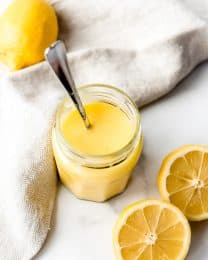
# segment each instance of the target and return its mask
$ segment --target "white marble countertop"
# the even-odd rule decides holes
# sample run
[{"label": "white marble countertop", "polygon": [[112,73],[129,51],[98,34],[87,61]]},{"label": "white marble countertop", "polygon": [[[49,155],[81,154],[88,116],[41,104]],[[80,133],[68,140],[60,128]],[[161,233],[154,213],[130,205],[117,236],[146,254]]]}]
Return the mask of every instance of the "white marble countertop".
[{"label": "white marble countertop", "polygon": [[[114,260],[111,238],[112,227],[121,210],[128,204],[141,199],[150,198],[160,198],[157,187],[157,173],[163,158],[170,151],[184,144],[191,143],[208,144],[208,120],[206,114],[208,111],[208,62],[201,65],[170,94],[156,102],[141,110],[144,139],[144,148],[142,156],[127,188],[124,193],[104,203],[96,203],[78,200],[67,190],[61,185],[59,185],[57,198],[52,227],[44,247],[36,258],[40,260],[49,260],[66,259],[79,260],[83,259],[88,260]],[[191,224],[192,228],[192,242],[188,260],[207,260],[208,250],[208,221]]]},{"label": "white marble countertop", "polygon": [[[123,208],[129,204],[141,199],[152,198],[160,198],[157,187],[157,174],[162,160],[165,155],[172,150],[184,144],[191,143],[208,144],[208,121],[206,113],[208,113],[208,62],[201,65],[170,94],[156,102],[141,110],[144,139],[144,149],[140,160],[135,170],[128,186],[124,193],[104,203],[96,203],[78,200],[65,188],[60,184],[58,188],[58,194],[52,223],[52,227],[42,251],[34,259],[43,260],[69,260],[113,260],[114,256],[112,248],[112,228],[116,219]],[[192,260],[204,260],[208,259],[208,221],[192,223],[192,242],[190,252],[187,259]],[[208,5],[207,0],[185,0],[189,5],[203,16],[208,18]],[[207,9],[203,8],[207,5]]]},{"label": "white marble countertop", "polygon": [[[113,260],[114,256],[112,248],[112,227],[121,210],[129,204],[140,199],[153,198],[160,198],[157,187],[157,174],[163,157],[172,150],[184,144],[191,143],[208,144],[208,120],[206,114],[208,111],[208,62],[201,65],[170,94],[156,102],[141,110],[144,139],[144,148],[142,156],[126,190],[124,193],[104,203],[96,203],[78,200],[66,189],[60,184],[58,188],[58,193],[51,231],[50,232],[44,247],[36,258],[40,260],[66,260],[70,259],[75,260]],[[192,223],[192,242],[190,252],[187,259],[192,260],[204,260],[208,259],[208,221]],[[188,4],[203,16],[208,17],[208,12],[205,12],[204,6],[208,5],[206,1],[190,0],[185,0]]]}]

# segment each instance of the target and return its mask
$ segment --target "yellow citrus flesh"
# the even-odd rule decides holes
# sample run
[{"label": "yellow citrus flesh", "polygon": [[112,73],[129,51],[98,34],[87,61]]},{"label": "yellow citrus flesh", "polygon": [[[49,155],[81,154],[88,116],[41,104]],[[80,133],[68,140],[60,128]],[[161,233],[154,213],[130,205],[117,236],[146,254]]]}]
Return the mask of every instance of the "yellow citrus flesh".
[{"label": "yellow citrus flesh", "polygon": [[169,203],[158,200],[145,200],[133,204],[126,208],[121,214],[117,221],[113,231],[113,240],[114,248],[117,260],[177,260],[181,260],[185,258],[189,250],[191,234],[189,223],[181,211],[176,207]]},{"label": "yellow citrus flesh", "polygon": [[0,18],[0,35],[4,35],[0,39],[0,60],[8,66],[12,70],[17,70],[22,68],[36,63],[44,59],[44,50],[53,42],[57,39],[58,27],[57,18],[53,7],[48,4],[46,0],[14,0],[5,11]]},{"label": "yellow citrus flesh", "polygon": [[200,145],[186,145],[174,151],[167,156],[164,160],[161,167],[158,178],[158,184],[161,195],[163,199],[172,203],[182,210],[185,215],[189,220],[196,221],[208,219],[208,147]]}]

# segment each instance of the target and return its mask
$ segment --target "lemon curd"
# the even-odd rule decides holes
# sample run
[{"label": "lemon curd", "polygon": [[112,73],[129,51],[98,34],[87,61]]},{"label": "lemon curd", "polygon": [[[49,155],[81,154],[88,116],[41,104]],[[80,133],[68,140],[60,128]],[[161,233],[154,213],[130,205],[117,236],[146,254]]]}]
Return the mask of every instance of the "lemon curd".
[{"label": "lemon curd", "polygon": [[90,128],[86,129],[80,116],[77,110],[75,110],[68,114],[61,127],[61,130],[66,141],[73,147],[78,151],[88,154],[93,155],[103,155],[112,153],[117,151],[126,145],[132,138],[134,133],[132,125],[126,114],[118,107],[107,103],[93,103],[85,105],[85,109],[91,124]]},{"label": "lemon curd", "polygon": [[85,109],[91,124],[90,128],[86,129],[82,120],[78,112],[73,106],[70,100],[66,99],[61,105],[57,113],[56,125],[53,131],[53,149],[61,181],[67,187],[79,198],[96,201],[103,201],[123,191],[127,183],[131,173],[136,164],[141,152],[142,146],[140,119],[138,111],[134,103],[122,92],[115,88],[101,85],[81,87],[79,91],[84,105]]}]

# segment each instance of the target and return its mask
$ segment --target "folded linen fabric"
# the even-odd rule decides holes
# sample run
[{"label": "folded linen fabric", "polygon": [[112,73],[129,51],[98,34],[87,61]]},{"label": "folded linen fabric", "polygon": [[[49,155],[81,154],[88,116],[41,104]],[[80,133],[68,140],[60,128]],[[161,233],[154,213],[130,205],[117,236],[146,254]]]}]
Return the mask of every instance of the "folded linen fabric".
[{"label": "folded linen fabric", "polygon": [[[155,100],[168,92],[198,64],[208,58],[208,24],[190,11],[178,0],[134,0],[127,1],[113,0],[109,1],[95,0],[77,1],[69,0],[50,1],[55,7],[59,18],[60,32],[59,38],[64,40],[70,52],[68,58],[77,86],[93,83],[103,83],[117,86],[125,91],[141,106]],[[50,223],[56,191],[56,170],[51,147],[51,129],[54,122],[54,115],[58,104],[65,94],[64,90],[60,87],[46,63],[38,64],[14,73],[9,73],[1,66],[0,73],[1,77],[0,84],[0,161],[1,165],[0,198],[0,259],[8,260],[31,259],[39,250],[44,242],[50,227]]]}]

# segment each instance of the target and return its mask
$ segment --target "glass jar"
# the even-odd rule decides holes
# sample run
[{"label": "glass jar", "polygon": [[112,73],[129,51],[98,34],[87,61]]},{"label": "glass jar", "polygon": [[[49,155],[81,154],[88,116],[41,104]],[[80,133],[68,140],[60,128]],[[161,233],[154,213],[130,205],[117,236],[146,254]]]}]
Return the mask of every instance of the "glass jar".
[{"label": "glass jar", "polygon": [[61,129],[61,125],[66,117],[74,108],[72,101],[67,97],[61,104],[58,109],[56,117],[56,123],[53,130],[52,139],[54,154],[57,165],[60,178],[63,184],[72,191],[72,192],[77,198],[100,202],[104,201],[115,195],[120,193],[124,190],[126,186],[132,171],[137,163],[142,149],[142,139],[140,117],[138,110],[134,102],[122,91],[114,87],[100,84],[82,86],[78,90],[83,103],[86,104],[96,102],[102,102],[109,103],[120,108],[128,117],[131,122],[134,129],[134,135],[127,145],[115,152],[110,154],[91,156],[93,155],[83,154],[77,151],[67,143],[62,134]]}]

